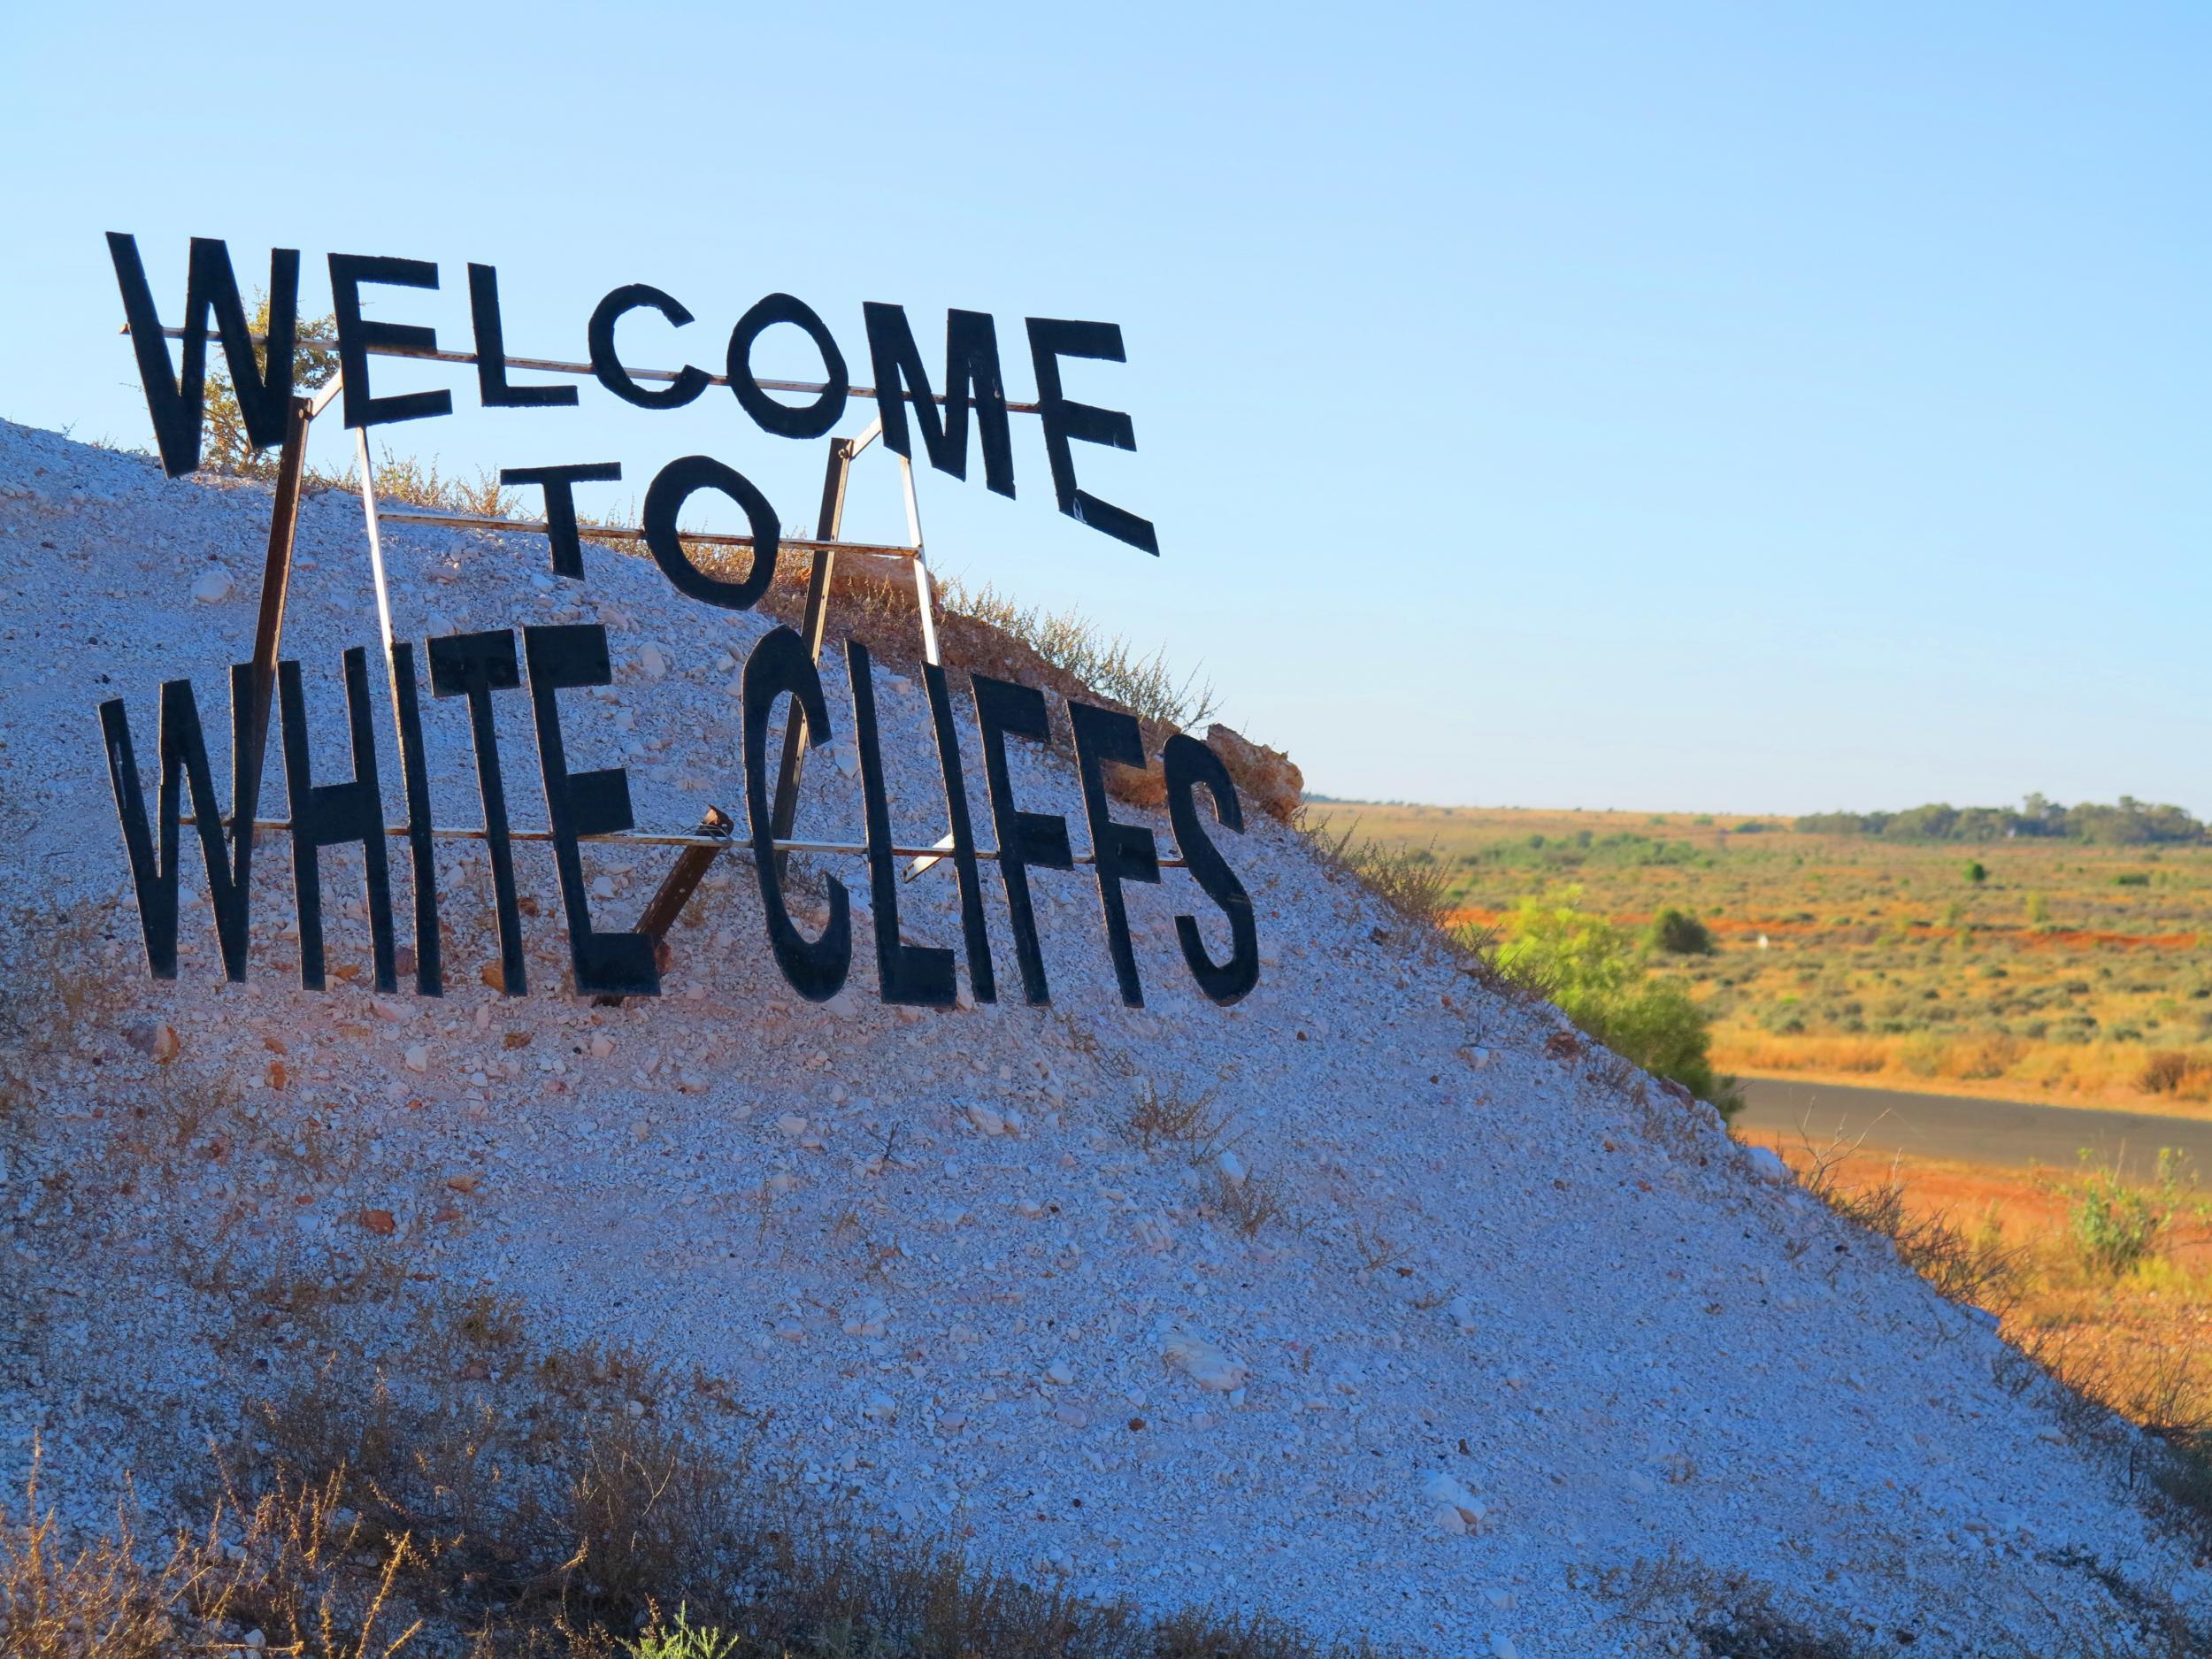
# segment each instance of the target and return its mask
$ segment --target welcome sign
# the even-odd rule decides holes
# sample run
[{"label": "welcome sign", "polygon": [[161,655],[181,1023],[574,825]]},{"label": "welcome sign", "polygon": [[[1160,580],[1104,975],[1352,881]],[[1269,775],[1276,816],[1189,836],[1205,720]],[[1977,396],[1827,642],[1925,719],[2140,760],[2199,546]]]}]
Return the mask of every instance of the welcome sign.
[{"label": "welcome sign", "polygon": [[[800,756],[833,735],[817,659],[834,556],[843,468],[877,434],[910,472],[916,428],[931,466],[964,480],[972,425],[990,490],[1015,496],[1010,412],[1041,419],[1057,508],[1118,541],[1157,555],[1151,523],[1079,488],[1072,443],[1135,449],[1130,416],[1064,396],[1062,359],[1125,360],[1114,324],[1025,319],[1037,401],[1009,403],[991,315],[950,311],[941,392],[936,391],[902,306],[863,307],[873,387],[855,387],[833,332],[804,301],[773,293],[745,311],[727,337],[723,372],[634,368],[617,347],[618,325],[641,311],[680,330],[695,320],[678,298],[643,283],[615,288],[590,313],[584,364],[507,356],[495,269],[469,265],[472,350],[442,350],[433,328],[364,318],[364,288],[437,288],[435,264],[382,257],[329,255],[339,374],[314,400],[295,394],[299,254],[272,252],[266,330],[255,334],[224,242],[192,240],[182,326],[165,329],[134,237],[111,234],[111,251],[164,470],[176,477],[199,466],[211,319],[251,444],[282,449],[253,659],[231,669],[232,789],[227,823],[218,798],[192,682],[173,679],[160,687],[157,802],[150,817],[124,700],[103,703],[99,719],[151,973],[176,977],[181,830],[190,823],[206,865],[216,934],[228,979],[247,978],[254,832],[289,833],[303,986],[325,985],[319,856],[328,849],[362,849],[376,988],[396,991],[397,950],[386,841],[405,839],[411,864],[416,993],[442,993],[435,841],[461,835],[488,843],[506,995],[527,991],[512,843],[542,839],[553,849],[574,990],[599,996],[659,994],[657,939],[729,835],[726,820],[691,835],[637,834],[625,768],[572,769],[559,692],[611,684],[611,653],[602,625],[529,626],[429,638],[423,649],[430,695],[465,705],[484,815],[482,826],[440,826],[432,815],[415,644],[392,636],[365,438],[370,427],[451,413],[450,390],[375,394],[370,359],[381,356],[472,365],[484,407],[574,406],[577,385],[514,383],[513,371],[588,375],[621,401],[647,411],[679,408],[724,385],[764,434],[803,442],[829,435],[855,397],[874,401],[878,418],[861,439],[833,439],[821,538],[795,545],[814,558],[804,628],[775,627],[743,664],[741,767],[753,863],[772,955],[795,990],[824,1002],[847,984],[854,956],[848,889],[827,877],[828,921],[812,938],[791,918],[784,860],[795,852],[854,854],[868,864],[879,994],[887,1002],[943,1008],[955,1002],[955,949],[904,942],[898,921],[899,858],[949,859],[958,884],[964,962],[976,1001],[997,1000],[980,868],[997,866],[1026,1001],[1049,1001],[1027,872],[1091,864],[1122,1000],[1143,1004],[1122,887],[1180,865],[1227,921],[1231,952],[1217,962],[1189,914],[1175,918],[1181,956],[1203,995],[1225,1005],[1252,990],[1260,964],[1252,903],[1213,835],[1242,831],[1242,806],[1217,752],[1187,733],[1170,735],[1160,755],[1176,854],[1164,857],[1150,828],[1113,818],[1104,768],[1146,764],[1140,723],[1125,710],[1067,699],[1091,851],[1077,854],[1064,817],[1025,810],[1011,785],[1007,740],[1049,741],[1048,707],[1036,687],[970,675],[995,848],[977,844],[952,690],[935,651],[926,576],[914,555],[925,639],[924,672],[949,833],[933,849],[900,849],[892,838],[870,654],[856,640],[847,646],[866,840],[853,846],[791,840]],[[315,778],[299,664],[278,655],[306,426],[335,396],[356,438],[407,819],[387,825],[365,647],[342,654],[351,777]],[[773,506],[743,472],[718,458],[693,454],[659,468],[634,536],[680,595],[721,610],[751,610],[766,595],[786,545]],[[644,925],[626,932],[599,926],[582,868],[584,843],[630,840],[687,847]],[[468,521],[546,534],[555,577],[584,581],[575,486],[620,479],[617,463],[503,467],[500,482],[543,490],[544,522]],[[526,692],[549,827],[539,832],[512,826],[493,715],[496,698]],[[750,368],[756,342],[778,324],[803,330],[823,360],[820,382],[761,380]],[[680,512],[703,490],[735,502],[749,534],[707,538],[678,534]],[[273,701],[280,727],[288,818],[257,818]],[[741,579],[701,565],[690,549],[703,539],[750,549]],[[787,709],[780,772],[771,797],[768,738],[777,709]]]}]

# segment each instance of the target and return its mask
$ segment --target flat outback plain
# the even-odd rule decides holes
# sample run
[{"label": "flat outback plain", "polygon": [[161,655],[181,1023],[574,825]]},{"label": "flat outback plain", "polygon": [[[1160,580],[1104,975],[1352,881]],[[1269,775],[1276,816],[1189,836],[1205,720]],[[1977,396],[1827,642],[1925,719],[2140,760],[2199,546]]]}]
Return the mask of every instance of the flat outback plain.
[{"label": "flat outback plain", "polygon": [[1332,832],[1398,844],[1443,865],[1453,920],[1494,928],[1525,899],[1566,905],[1640,932],[1670,907],[1694,915],[1712,933],[1711,954],[1650,953],[1649,971],[1682,980],[1711,1024],[1713,1064],[1722,1071],[2212,1118],[2212,845],[2104,845],[2047,836],[1968,841],[1797,830],[1786,817],[1473,808],[1319,801],[1309,811]]}]

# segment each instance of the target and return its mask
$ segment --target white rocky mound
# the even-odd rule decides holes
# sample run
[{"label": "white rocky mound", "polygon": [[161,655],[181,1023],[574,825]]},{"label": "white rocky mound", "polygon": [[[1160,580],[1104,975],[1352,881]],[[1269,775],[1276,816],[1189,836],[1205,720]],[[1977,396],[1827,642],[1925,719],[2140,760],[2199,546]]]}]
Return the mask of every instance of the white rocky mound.
[{"label": "white rocky mound", "polygon": [[[879,1002],[864,865],[820,860],[853,894],[853,979],[829,1004],[803,1002],[774,966],[748,854],[723,856],[676,930],[664,996],[601,1009],[561,989],[568,958],[549,849],[518,847],[531,995],[499,995],[488,868],[481,845],[441,845],[449,987],[442,1001],[373,992],[357,851],[323,856],[331,988],[300,989],[288,842],[265,833],[257,857],[251,981],[227,986],[189,830],[179,980],[149,979],[95,712],[125,696],[151,807],[158,683],[192,677],[227,799],[227,665],[248,656],[269,495],[163,478],[149,462],[0,424],[1,722],[11,1053],[0,1134],[0,1478],[19,1492],[35,1437],[70,1516],[101,1523],[127,1475],[149,1504],[234,1427],[257,1370],[232,1287],[400,1264],[424,1290],[518,1297],[544,1342],[626,1342],[716,1379],[768,1419],[805,1480],[887,1525],[948,1532],[1022,1572],[1151,1604],[1260,1606],[1331,1632],[1441,1652],[1569,1655],[1664,1650],[1665,1605],[1623,1613],[1629,1569],[1668,1558],[1745,1578],[1793,1617],[1882,1652],[2050,1654],[2078,1630],[2124,1633],[2136,1591],[2212,1609],[2212,1577],[2131,1498],[2124,1448],[2070,1442],[2053,1390],[1988,1328],[1729,1141],[1716,1117],[1564,1042],[1549,1010],[1509,1009],[1258,810],[1219,841],[1256,906],[1263,966],[1256,991],[1225,1010],[1197,995],[1171,919],[1188,911],[1223,955],[1221,917],[1181,872],[1128,892],[1147,1007],[1120,1004],[1089,871],[1035,873],[1051,1004],[1024,1003],[998,877],[984,870],[1001,1002],[927,1013]],[[687,831],[710,802],[743,819],[736,671],[770,622],[680,598],[649,562],[589,548],[584,584],[549,577],[543,541],[400,531],[387,539],[401,636],[596,618],[611,633],[615,686],[563,695],[571,766],[627,765],[641,829]],[[357,500],[327,494],[305,503],[284,649],[303,665],[321,777],[347,776],[340,652],[367,644],[389,819],[403,818]],[[945,828],[926,701],[910,662],[877,664],[894,826],[925,843]],[[823,668],[837,744],[810,768],[802,833],[861,838],[849,687],[834,652]],[[424,701],[439,821],[481,823],[465,703]],[[600,925],[626,926],[674,855],[587,849]],[[545,822],[526,695],[495,699],[513,823]],[[1070,757],[1016,742],[1018,793],[1087,837]],[[944,865],[902,888],[910,939],[958,945],[954,873]],[[1133,1129],[1142,1103],[1205,1097],[1197,1141]],[[979,841],[992,843],[979,745],[965,692],[957,697]],[[390,843],[401,943],[410,921],[405,842]],[[262,816],[284,816],[281,749],[273,737]]]}]

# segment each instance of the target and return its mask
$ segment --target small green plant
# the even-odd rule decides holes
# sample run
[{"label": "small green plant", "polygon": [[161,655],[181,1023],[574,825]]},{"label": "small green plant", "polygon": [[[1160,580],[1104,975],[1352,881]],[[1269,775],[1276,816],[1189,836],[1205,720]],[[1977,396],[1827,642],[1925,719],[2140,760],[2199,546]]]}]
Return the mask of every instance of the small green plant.
[{"label": "small green plant", "polygon": [[734,1659],[741,1646],[739,1637],[717,1626],[691,1624],[686,1608],[680,1607],[672,1623],[656,1625],[634,1641],[625,1645],[634,1659]]},{"label": "small green plant", "polygon": [[2080,1261],[2089,1271],[2116,1279],[2133,1270],[2149,1257],[2162,1233],[2178,1213],[2190,1206],[2188,1189],[2194,1183],[2184,1179],[2185,1158],[2172,1148],[2160,1148],[2153,1184],[2147,1188],[2126,1185],[2111,1167],[2088,1167],[2091,1154],[2085,1149],[2079,1155],[2087,1171],[2069,1192],[2069,1237]]},{"label": "small green plant", "polygon": [[2049,927],[2051,921],[2049,905],[2044,895],[2039,892],[2029,894],[2026,902],[2026,915],[2029,925],[2039,929]]},{"label": "small green plant", "polygon": [[1985,867],[1979,860],[1968,860],[1963,868],[1964,879],[1970,884],[1978,886],[1986,882],[1987,872]]}]

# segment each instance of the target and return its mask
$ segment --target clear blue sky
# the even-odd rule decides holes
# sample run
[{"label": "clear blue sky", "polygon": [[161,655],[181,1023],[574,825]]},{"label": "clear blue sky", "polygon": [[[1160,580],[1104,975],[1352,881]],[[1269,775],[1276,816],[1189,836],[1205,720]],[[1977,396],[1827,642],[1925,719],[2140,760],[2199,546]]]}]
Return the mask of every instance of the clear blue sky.
[{"label": "clear blue sky", "polygon": [[[580,357],[590,307],[616,284],[650,280],[697,312],[687,357],[712,368],[735,316],[776,288],[812,303],[865,379],[861,301],[903,302],[926,342],[950,305],[995,312],[1015,393],[1029,390],[1025,314],[1118,321],[1131,363],[1072,369],[1070,394],[1132,412],[1135,456],[1078,446],[1085,485],[1157,522],[1156,562],[1055,513],[1035,421],[1016,417],[1018,502],[924,472],[924,520],[938,567],[1087,611],[1217,680],[1233,724],[1292,751],[1317,790],[1435,802],[1778,810],[2129,793],[2212,810],[2212,11],[2196,4],[1350,8],[532,6],[35,7],[12,17],[0,64],[0,415],[150,444],[101,233],[135,232],[166,311],[180,309],[187,237],[219,234],[250,268],[278,243],[303,250],[307,304],[325,306],[329,250],[436,259],[446,286],[381,308],[466,345],[465,261],[500,267],[511,351]],[[463,414],[381,434],[454,467],[620,458],[622,506],[667,458],[705,449],[755,477],[788,525],[811,518],[821,449],[763,435],[718,389],[680,415],[632,410],[588,381],[578,411],[475,411],[472,387],[451,376]],[[879,462],[857,478],[850,534],[897,532],[895,474]]]}]

